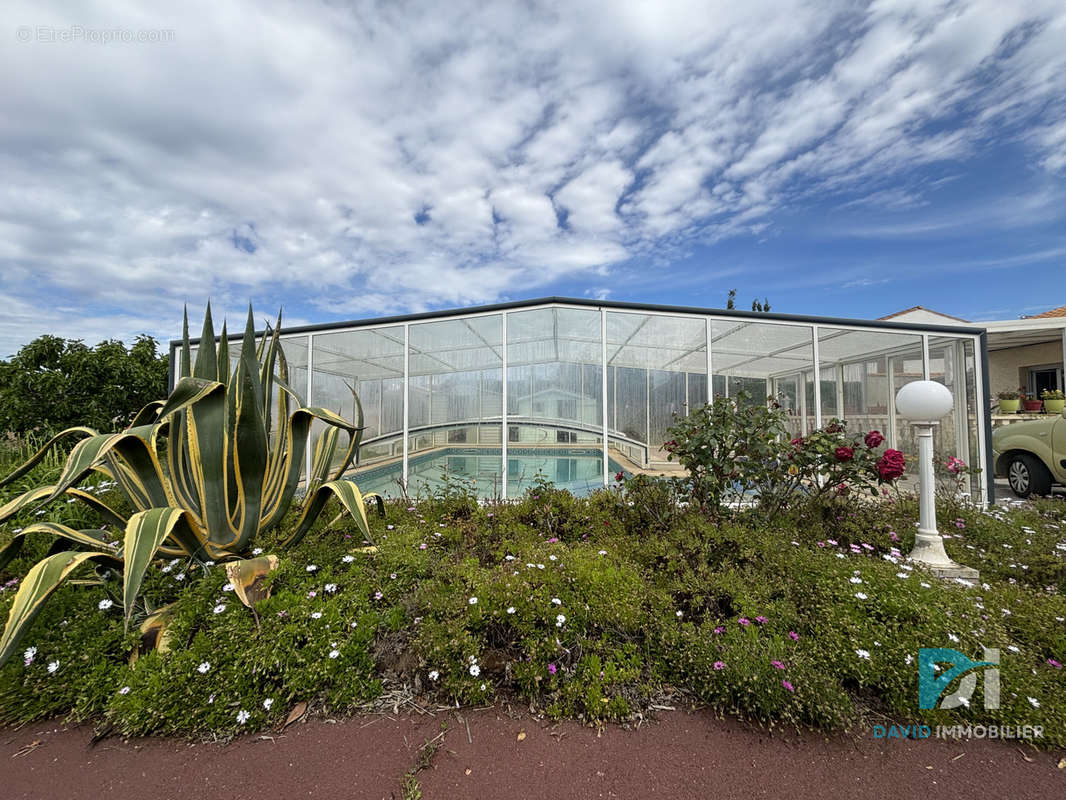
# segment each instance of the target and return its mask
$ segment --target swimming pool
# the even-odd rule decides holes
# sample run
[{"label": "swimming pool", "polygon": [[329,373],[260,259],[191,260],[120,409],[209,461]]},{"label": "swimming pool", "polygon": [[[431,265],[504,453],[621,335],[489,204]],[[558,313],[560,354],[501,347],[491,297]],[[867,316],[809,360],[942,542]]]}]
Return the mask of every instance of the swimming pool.
[{"label": "swimming pool", "polygon": [[[508,448],[508,497],[519,497],[541,475],[558,488],[566,489],[577,496],[584,495],[603,487],[602,450],[590,448],[516,448]],[[431,492],[444,486],[446,476],[471,482],[479,497],[489,498],[501,494],[501,448],[477,448],[449,447],[409,458],[409,495],[421,492]],[[399,462],[379,467],[371,467],[350,475],[364,492],[376,492],[392,497],[400,495],[398,482],[403,472]],[[608,459],[609,474],[614,474],[623,468],[612,459]]]}]

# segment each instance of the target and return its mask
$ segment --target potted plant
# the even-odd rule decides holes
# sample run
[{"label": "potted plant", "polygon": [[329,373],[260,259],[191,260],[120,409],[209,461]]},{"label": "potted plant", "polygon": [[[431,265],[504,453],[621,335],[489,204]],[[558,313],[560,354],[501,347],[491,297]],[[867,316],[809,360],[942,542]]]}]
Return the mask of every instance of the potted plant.
[{"label": "potted plant", "polygon": [[1020,396],[1017,390],[1000,391],[997,395],[999,402],[999,413],[1004,414],[1018,413],[1020,405]]},{"label": "potted plant", "polygon": [[1037,413],[1041,411],[1043,407],[1043,401],[1038,398],[1030,398],[1024,388],[1019,387],[1019,395],[1024,412]]},{"label": "potted plant", "polygon": [[1040,394],[1044,404],[1044,409],[1049,413],[1056,414],[1061,413],[1066,405],[1066,395],[1062,390],[1052,389],[1047,389]]}]

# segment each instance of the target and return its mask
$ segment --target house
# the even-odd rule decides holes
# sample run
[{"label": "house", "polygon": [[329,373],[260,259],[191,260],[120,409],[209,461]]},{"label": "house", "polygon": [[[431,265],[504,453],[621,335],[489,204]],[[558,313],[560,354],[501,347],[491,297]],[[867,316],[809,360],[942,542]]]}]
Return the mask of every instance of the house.
[{"label": "house", "polygon": [[1064,382],[1064,365],[1066,361],[1066,305],[1039,314],[1018,319],[972,322],[919,306],[879,318],[884,321],[907,322],[918,324],[942,324],[965,325],[986,329],[987,335],[989,384],[992,398],[999,392],[1023,388],[1031,397],[1037,397],[1046,389],[1066,390]]}]

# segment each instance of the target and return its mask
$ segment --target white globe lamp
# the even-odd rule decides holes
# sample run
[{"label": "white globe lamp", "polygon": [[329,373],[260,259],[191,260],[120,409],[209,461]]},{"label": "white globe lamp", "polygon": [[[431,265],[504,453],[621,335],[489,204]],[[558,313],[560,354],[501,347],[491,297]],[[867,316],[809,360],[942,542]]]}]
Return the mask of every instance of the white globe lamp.
[{"label": "white globe lamp", "polygon": [[953,562],[946,553],[942,538],[937,529],[933,469],[933,427],[954,408],[954,398],[945,385],[934,381],[923,380],[909,383],[901,388],[896,396],[895,404],[897,414],[912,423],[916,428],[919,450],[920,519],[914,547],[909,557],[910,561],[917,563],[944,578],[959,578],[976,581],[979,577],[977,570]]}]

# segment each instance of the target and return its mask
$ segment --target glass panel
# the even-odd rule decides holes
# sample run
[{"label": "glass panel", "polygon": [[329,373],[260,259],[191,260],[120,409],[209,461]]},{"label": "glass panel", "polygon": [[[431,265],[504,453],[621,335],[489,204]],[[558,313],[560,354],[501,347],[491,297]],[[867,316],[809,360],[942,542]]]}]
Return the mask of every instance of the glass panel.
[{"label": "glass panel", "polygon": [[[603,487],[602,433],[603,423],[601,320],[599,311],[551,307],[508,313],[508,442],[507,489],[509,497],[516,497],[533,484],[538,474],[558,485],[580,492]],[[614,388],[609,387],[608,404],[612,407]]]},{"label": "glass panel", "polygon": [[[955,402],[952,413],[943,419],[934,430],[934,448],[936,460],[943,462],[952,456],[962,459],[966,464],[981,467],[977,439],[977,396],[973,341],[949,337],[930,338],[930,379],[944,384],[952,393]],[[967,488],[975,497],[980,495],[980,478],[976,478]]]},{"label": "glass panel", "polygon": [[892,427],[890,430],[889,445],[905,453],[908,474],[916,474],[918,448],[914,425],[895,414],[895,396],[902,387],[908,383],[923,379],[924,375],[920,337],[913,337],[918,340],[917,344],[907,351],[891,356],[890,406]]},{"label": "glass panel", "polygon": [[775,391],[775,399],[787,416],[786,424],[791,438],[798,437],[804,435],[805,431],[801,416],[802,412],[801,397],[802,375],[793,375],[779,378],[774,381]]},{"label": "glass panel", "polygon": [[[879,430],[886,438],[885,446],[905,451],[909,472],[917,464],[916,443],[912,425],[894,416],[894,396],[902,386],[923,377],[921,335],[900,332],[861,330],[819,327],[819,353],[823,368],[822,398],[823,423],[838,409],[852,431]],[[827,389],[833,395],[826,399]]]},{"label": "glass panel", "polygon": [[[351,387],[355,389],[363,406],[366,430],[355,468],[350,474],[364,491],[380,491],[395,497],[399,492],[398,480],[402,477],[403,392],[403,330],[402,325],[379,329],[316,333],[313,338],[313,372],[310,404],[334,411],[349,419],[356,419]],[[347,446],[346,436],[339,437],[335,461],[342,458]],[[325,426],[317,421],[313,426],[313,439],[320,435]]]},{"label": "glass panel", "polygon": [[[802,325],[779,325],[756,322],[739,322],[735,320],[712,320],[712,351],[715,395],[726,393],[732,398],[744,393],[751,403],[764,403],[774,391],[774,378],[789,377],[789,382],[779,384],[778,391],[784,386],[791,387],[793,401],[790,407],[796,415],[804,408],[813,416],[813,396],[809,403],[803,405],[797,371],[813,367],[812,327]],[[803,429],[802,419],[797,416],[795,425],[797,434]]]},{"label": "glass panel", "polygon": [[661,448],[676,417],[687,415],[690,407],[704,404],[706,395],[706,322],[703,318],[608,312],[607,317],[607,347],[610,447],[633,462],[632,468],[645,467],[652,463],[666,464],[666,452]]},{"label": "glass panel", "polygon": [[502,315],[464,317],[409,325],[410,341],[408,491],[413,494],[434,491],[449,477],[468,481],[480,497],[497,497],[502,491],[501,429],[502,411]]}]

